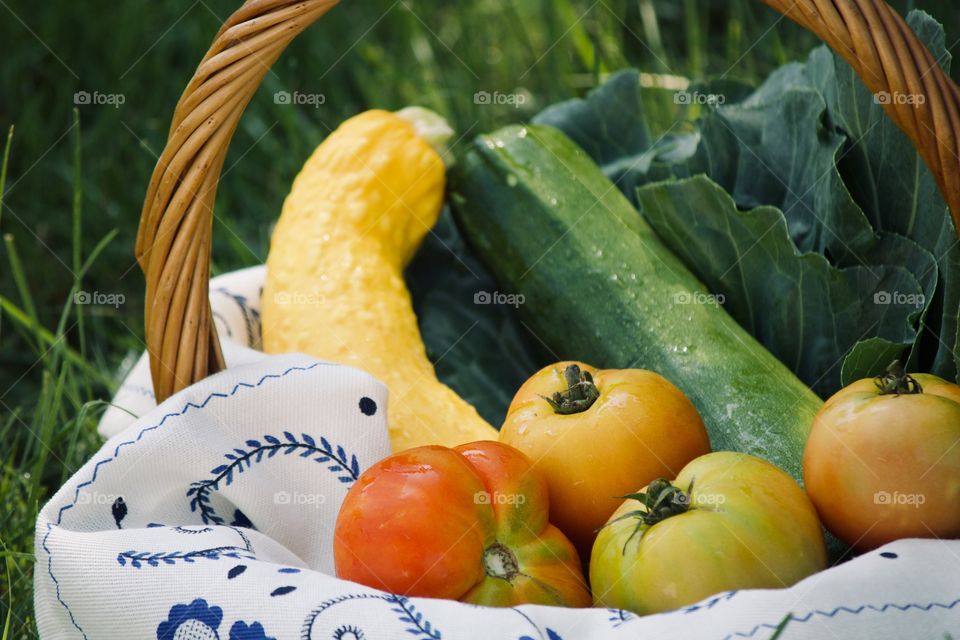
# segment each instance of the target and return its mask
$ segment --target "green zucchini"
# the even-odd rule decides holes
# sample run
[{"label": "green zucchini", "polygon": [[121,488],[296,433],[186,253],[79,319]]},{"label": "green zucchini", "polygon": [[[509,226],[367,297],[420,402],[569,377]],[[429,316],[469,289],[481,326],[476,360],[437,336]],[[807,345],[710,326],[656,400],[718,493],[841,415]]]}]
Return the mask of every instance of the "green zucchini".
[{"label": "green zucchini", "polygon": [[534,334],[560,359],[577,359],[601,368],[645,368],[660,373],[677,385],[694,403],[704,419],[714,449],[747,452],[771,461],[800,481],[802,452],[813,418],[823,401],[731,318],[694,275],[666,248],[636,210],[577,145],[556,129],[537,125],[508,127],[476,139],[458,160],[451,174],[451,203],[461,230],[507,294],[522,294],[521,316]]}]

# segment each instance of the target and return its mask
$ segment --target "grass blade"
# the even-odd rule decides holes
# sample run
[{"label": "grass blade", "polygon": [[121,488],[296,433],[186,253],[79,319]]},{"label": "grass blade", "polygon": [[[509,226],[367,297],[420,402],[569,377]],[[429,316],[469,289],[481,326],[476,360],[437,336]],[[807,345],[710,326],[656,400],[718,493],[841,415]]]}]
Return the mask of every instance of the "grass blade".
[{"label": "grass blade", "polygon": [[[74,292],[81,290],[82,242],[82,204],[83,196],[82,173],[82,141],[79,111],[75,106],[73,110],[73,163],[74,169],[73,178],[72,217],[72,261],[74,276]],[[79,352],[81,358],[86,359],[86,335],[84,323],[84,310],[78,306],[76,311]],[[88,378],[83,377],[83,386],[87,396],[91,396],[91,386]]]},{"label": "grass blade", "polygon": [[13,236],[9,234],[4,234],[3,239],[8,255],[8,260],[16,287],[21,300],[21,304],[30,322],[29,327],[34,333],[23,335],[33,351],[40,357],[39,342],[35,333],[40,326],[35,306],[19,256]]},{"label": "grass blade", "polygon": [[770,640],[778,640],[782,635],[785,629],[789,623],[792,619],[792,613],[788,613],[781,621],[777,626]]}]

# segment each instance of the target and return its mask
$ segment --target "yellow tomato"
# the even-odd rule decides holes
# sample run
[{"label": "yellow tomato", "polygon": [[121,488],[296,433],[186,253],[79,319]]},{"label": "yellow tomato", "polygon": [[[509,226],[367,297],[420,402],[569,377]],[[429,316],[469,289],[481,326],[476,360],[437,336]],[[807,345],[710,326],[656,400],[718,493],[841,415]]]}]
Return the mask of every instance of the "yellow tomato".
[{"label": "yellow tomato", "polygon": [[622,504],[599,534],[591,555],[590,576],[595,605],[628,609],[643,615],[686,606],[723,590],[786,587],[826,567],[827,556],[821,529],[814,507],[800,486],[786,473],[762,459],[736,452],[716,452],[701,457],[686,465],[672,483],[660,478]]},{"label": "yellow tomato", "polygon": [[894,363],[886,376],[858,381],[841,390],[828,400],[816,417],[804,452],[804,480],[806,488],[826,527],[840,539],[862,550],[872,549],[899,538],[912,537],[960,538],[960,386],[928,374],[907,375]]},{"label": "yellow tomato", "polygon": [[550,495],[551,520],[572,540],[582,554],[588,555],[598,528],[602,526],[621,502],[621,496],[661,476],[673,476],[689,461],[710,451],[709,440],[703,423],[695,407],[680,390],[662,376],[647,370],[597,370],[583,363],[561,362],[542,369],[525,382],[512,401],[499,440],[524,452],[547,479]]}]

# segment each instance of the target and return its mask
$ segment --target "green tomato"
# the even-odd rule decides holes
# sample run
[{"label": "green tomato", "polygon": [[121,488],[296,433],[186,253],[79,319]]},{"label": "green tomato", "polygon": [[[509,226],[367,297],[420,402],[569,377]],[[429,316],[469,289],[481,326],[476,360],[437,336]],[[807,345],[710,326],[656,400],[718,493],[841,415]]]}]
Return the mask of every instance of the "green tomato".
[{"label": "green tomato", "polygon": [[601,530],[592,549],[590,577],[595,605],[628,609],[642,615],[665,611],[692,604],[718,592],[737,589],[787,587],[826,567],[827,557],[820,523],[808,496],[792,478],[775,466],[754,456],[732,452],[716,452],[699,457],[685,466],[673,482],[658,479],[636,494],[630,495]]}]

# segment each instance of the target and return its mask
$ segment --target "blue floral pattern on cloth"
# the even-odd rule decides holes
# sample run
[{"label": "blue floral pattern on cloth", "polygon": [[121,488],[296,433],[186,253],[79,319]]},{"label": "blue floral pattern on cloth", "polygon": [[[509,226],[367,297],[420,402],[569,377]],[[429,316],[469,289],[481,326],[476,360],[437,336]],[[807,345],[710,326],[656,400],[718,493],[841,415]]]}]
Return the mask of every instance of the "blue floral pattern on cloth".
[{"label": "blue floral pattern on cloth", "polygon": [[209,606],[206,600],[199,598],[187,604],[176,604],[170,609],[166,620],[158,625],[156,635],[158,640],[176,640],[187,638],[194,640],[219,639],[218,631],[223,619],[223,611],[219,606]]},{"label": "blue floral pattern on cloth", "polygon": [[133,568],[140,569],[144,564],[156,568],[161,564],[172,565],[178,562],[192,563],[197,559],[204,559],[217,560],[223,558],[246,559],[255,559],[255,557],[239,547],[219,547],[215,548],[185,552],[183,551],[159,552],[127,550],[117,555],[117,561],[122,567],[128,564]]},{"label": "blue floral pattern on cloth", "polygon": [[[319,618],[338,605],[361,601],[373,602],[382,601],[387,602],[405,634],[412,638],[419,638],[423,640],[443,640],[443,634],[423,612],[407,597],[389,593],[347,593],[322,603],[311,611],[304,623],[301,636],[304,640],[320,640],[321,636],[314,633]],[[536,635],[521,635],[516,640],[566,640],[559,632],[549,627],[541,628],[524,612],[515,607],[496,610],[502,612],[511,612],[517,614],[532,628]],[[358,640],[365,637],[364,633],[357,623],[350,623],[338,628],[334,636],[335,640]],[[463,603],[463,605],[482,610],[484,607]]]},{"label": "blue floral pattern on cloth", "polygon": [[[311,611],[304,622],[302,636],[303,640],[319,640],[319,636],[314,636],[314,626],[319,618],[333,607],[344,603],[362,600],[375,601],[383,601],[391,605],[390,609],[404,627],[405,632],[412,638],[419,638],[427,640],[443,640],[442,634],[407,597],[386,593],[347,593],[322,603]],[[364,637],[359,627],[353,626],[341,627],[343,632],[341,637],[351,639]]]},{"label": "blue floral pattern on cloth", "polygon": [[[187,604],[176,604],[170,609],[166,619],[158,625],[156,634],[157,640],[221,640],[220,628],[224,615],[221,607],[209,605],[205,599],[198,598]],[[248,623],[238,619],[231,626],[225,640],[277,640],[267,635],[262,624],[256,621]]]},{"label": "blue floral pattern on cloth", "polygon": [[425,619],[422,613],[417,611],[416,607],[412,604],[408,598],[391,594],[386,597],[387,601],[391,602],[395,605],[391,610],[398,614],[399,621],[407,624],[407,632],[416,637],[420,637],[438,640],[442,638],[441,632],[433,628],[431,622]]},{"label": "blue floral pattern on cloth", "polygon": [[[306,459],[325,465],[328,471],[337,474],[338,481],[344,484],[351,484],[360,476],[360,465],[356,454],[349,455],[341,444],[334,447],[326,437],[321,436],[318,443],[314,437],[306,433],[301,433],[299,438],[289,431],[284,431],[281,437],[268,434],[263,436],[263,440],[249,439],[245,441],[246,448],[237,447],[223,456],[228,461],[211,469],[212,479],[194,482],[186,492],[192,513],[198,511],[205,524],[224,524],[224,518],[217,514],[210,501],[210,492],[219,490],[222,485],[230,486],[236,477],[252,467],[281,453],[286,457],[296,452],[299,458]],[[242,521],[249,523],[249,519],[244,516]],[[235,517],[234,523],[240,519]]]},{"label": "blue floral pattern on cloth", "polygon": [[237,621],[231,627],[229,635],[229,640],[277,640],[274,638],[266,635],[263,626],[260,622],[255,622],[248,624],[242,621]]},{"label": "blue floral pattern on cloth", "polygon": [[[211,293],[218,293],[230,300],[238,307],[242,315],[244,323],[246,345],[258,349],[261,342],[261,317],[259,309],[252,306],[246,296],[231,291],[223,286],[211,290]],[[220,321],[220,325],[229,337],[235,337],[229,322],[215,309],[214,314]]]},{"label": "blue floral pattern on cloth", "polygon": [[[197,559],[218,560],[224,558],[252,560],[257,559],[250,540],[239,528],[230,527],[239,537],[243,545],[227,545],[187,551],[146,551],[126,550],[119,553],[116,558],[119,565],[139,569],[145,566],[156,567],[163,565],[174,565],[180,562],[188,564],[194,563]],[[195,535],[199,535],[213,531],[209,526],[201,529],[189,529],[180,526],[171,528],[176,533]]]}]

